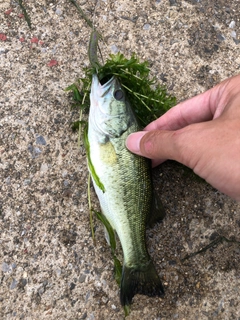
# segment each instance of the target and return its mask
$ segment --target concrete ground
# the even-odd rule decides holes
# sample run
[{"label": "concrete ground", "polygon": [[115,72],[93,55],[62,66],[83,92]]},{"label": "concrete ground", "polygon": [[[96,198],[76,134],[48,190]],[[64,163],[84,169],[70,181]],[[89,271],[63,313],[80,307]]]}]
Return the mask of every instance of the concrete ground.
[{"label": "concrete ground", "polygon": [[[113,264],[101,224],[95,220],[96,242],[94,247],[90,232],[87,198],[87,168],[84,148],[77,145],[77,134],[72,132],[70,124],[78,118],[77,112],[70,109],[71,98],[63,89],[84,74],[83,68],[88,65],[87,49],[90,30],[73,5],[68,0],[29,0],[24,2],[32,22],[32,31],[28,28],[17,2],[0,0],[0,178],[0,319],[124,319],[124,314],[119,302],[119,289],[113,277]],[[164,299],[135,295],[128,319],[154,319],[158,320],[181,319],[240,319],[240,299],[239,295],[240,275],[240,217],[238,204],[187,173],[180,165],[169,162],[154,170],[154,185],[162,199],[167,212],[166,220],[147,232],[148,247],[165,287],[166,294]],[[240,28],[238,0],[181,0],[85,1],[78,0],[79,4],[90,19],[95,19],[95,24],[105,37],[106,45],[102,47],[104,57],[119,50],[128,57],[134,52],[143,60],[149,60],[152,74],[168,87],[169,92],[177,97],[178,101],[188,98],[206,90],[222,80],[240,72]],[[93,201],[98,209],[98,202],[93,193]]]}]

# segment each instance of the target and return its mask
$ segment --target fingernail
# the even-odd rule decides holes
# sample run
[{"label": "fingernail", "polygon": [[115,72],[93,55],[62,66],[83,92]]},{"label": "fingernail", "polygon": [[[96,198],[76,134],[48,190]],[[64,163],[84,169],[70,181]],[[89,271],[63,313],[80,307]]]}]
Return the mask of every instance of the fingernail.
[{"label": "fingernail", "polygon": [[131,151],[135,153],[140,153],[140,142],[142,138],[146,133],[146,131],[141,131],[139,132],[133,133],[128,136],[126,140],[126,147]]}]

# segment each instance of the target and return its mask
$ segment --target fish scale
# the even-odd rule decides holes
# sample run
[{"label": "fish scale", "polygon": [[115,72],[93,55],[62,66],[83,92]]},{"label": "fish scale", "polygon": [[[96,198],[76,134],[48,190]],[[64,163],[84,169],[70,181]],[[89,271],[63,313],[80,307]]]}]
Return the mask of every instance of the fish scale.
[{"label": "fish scale", "polygon": [[[127,137],[130,133],[138,131],[140,129],[124,91],[116,77],[114,76],[105,83],[101,84],[97,75],[93,75],[90,99],[91,103],[89,116],[88,135],[89,148],[88,161],[94,169],[94,173],[90,165],[89,168],[95,190],[99,199],[102,213],[108,221],[119,237],[123,251],[124,259],[120,292],[120,298],[123,306],[128,306],[131,302],[133,297],[136,293],[145,294],[151,296],[163,296],[164,292],[163,287],[148,253],[145,239],[147,222],[151,219],[151,211],[156,212],[153,207],[153,193],[149,160],[133,154],[126,149],[125,142]],[[104,189],[100,186],[104,185]]]}]

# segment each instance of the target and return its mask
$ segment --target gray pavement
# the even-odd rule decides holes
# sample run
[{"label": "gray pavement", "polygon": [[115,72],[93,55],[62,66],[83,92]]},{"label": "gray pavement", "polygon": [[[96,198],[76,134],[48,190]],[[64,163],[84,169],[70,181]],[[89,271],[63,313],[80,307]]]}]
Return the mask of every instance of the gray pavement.
[{"label": "gray pavement", "polygon": [[[87,168],[84,148],[77,145],[77,134],[70,129],[71,122],[78,119],[78,113],[70,109],[71,98],[64,92],[64,88],[83,75],[83,68],[88,65],[87,49],[90,30],[69,1],[29,0],[24,2],[32,20],[32,31],[28,27],[16,2],[0,0],[0,178],[0,319],[124,319],[124,314],[119,302],[119,290],[113,276],[113,265],[109,248],[106,243],[102,226],[95,219],[96,245],[92,241],[90,230],[87,197]],[[240,273],[240,217],[238,204],[185,171],[183,167],[172,162],[168,162],[153,171],[154,185],[166,208],[167,215],[164,222],[147,231],[148,248],[165,287],[166,294],[164,299],[135,295],[130,315],[126,319],[154,319],[159,320],[182,319],[240,319],[240,300],[239,295]],[[205,0],[171,1],[125,1],[78,1],[81,6],[105,37],[106,45],[102,47],[103,56],[120,51],[129,57],[134,51],[142,60],[149,60],[152,74],[168,87],[169,92],[180,101],[204,91],[224,79],[240,72],[240,42],[239,1]],[[98,201],[92,191],[93,202],[98,209]]]}]

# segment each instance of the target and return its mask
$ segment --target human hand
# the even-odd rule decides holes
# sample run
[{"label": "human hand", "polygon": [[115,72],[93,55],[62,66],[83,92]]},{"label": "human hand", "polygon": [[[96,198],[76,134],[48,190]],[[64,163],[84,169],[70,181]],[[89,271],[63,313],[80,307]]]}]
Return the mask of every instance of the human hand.
[{"label": "human hand", "polygon": [[193,169],[195,173],[204,179],[214,187],[235,199],[240,201],[240,74],[222,82],[213,88],[186,101],[180,103],[171,109],[158,119],[149,124],[144,130],[130,135],[126,141],[126,146],[130,151],[139,155],[152,159],[153,167],[168,159],[175,160]]}]

